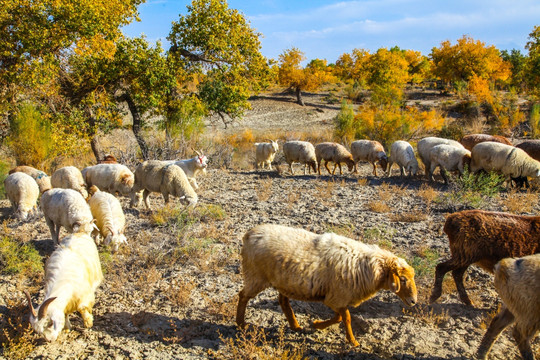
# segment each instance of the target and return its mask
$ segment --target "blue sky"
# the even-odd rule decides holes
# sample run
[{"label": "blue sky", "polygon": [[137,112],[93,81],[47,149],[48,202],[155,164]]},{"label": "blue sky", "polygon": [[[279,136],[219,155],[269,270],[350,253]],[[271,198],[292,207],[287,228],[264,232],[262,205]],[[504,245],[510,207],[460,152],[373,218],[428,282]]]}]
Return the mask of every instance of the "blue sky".
[{"label": "blue sky", "polygon": [[[529,35],[535,26],[540,25],[540,0],[370,0],[352,1],[292,0],[254,0],[250,1],[228,0],[229,7],[240,10],[256,30],[263,35],[261,39],[263,56],[276,59],[284,50],[294,46],[304,52],[308,60],[319,58],[334,62],[342,54],[356,48],[361,48],[375,51],[379,48],[398,46],[403,49],[417,50],[428,56],[433,47],[438,47],[442,41],[449,40],[454,43],[465,34],[501,49],[518,49],[523,51]],[[161,40],[167,49],[168,45],[166,39],[173,21],[178,20],[179,14],[187,14],[186,6],[192,1],[180,0],[148,0],[139,7],[141,22],[135,22],[124,28],[124,33],[129,36],[145,35],[149,41]]]}]

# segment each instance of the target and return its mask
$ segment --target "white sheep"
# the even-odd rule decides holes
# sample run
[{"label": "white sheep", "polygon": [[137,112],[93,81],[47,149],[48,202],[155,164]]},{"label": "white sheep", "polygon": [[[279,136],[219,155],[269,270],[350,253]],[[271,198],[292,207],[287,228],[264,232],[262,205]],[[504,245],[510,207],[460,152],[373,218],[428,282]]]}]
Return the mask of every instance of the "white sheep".
[{"label": "white sheep", "polygon": [[376,163],[378,162],[384,173],[387,169],[388,159],[386,154],[383,145],[377,141],[365,140],[358,140],[351,143],[351,154],[353,155],[353,159],[355,163],[355,172],[357,172],[357,163],[360,161],[365,161],[370,162],[373,166],[373,175],[377,177]]},{"label": "white sheep", "polygon": [[289,302],[289,298],[305,301],[321,301],[336,313],[331,320],[314,322],[314,328],[323,329],[333,324],[343,321],[346,331],[347,340],[357,346],[351,327],[351,320],[348,306],[357,306],[374,295],[379,289],[387,289],[396,293],[409,307],[417,302],[417,292],[414,280],[414,269],[407,264],[405,260],[375,245],[369,245],[331,233],[320,235],[300,229],[270,224],[257,226],[246,233],[243,238],[243,246],[241,251],[244,288],[240,291],[236,319],[238,326],[245,326],[245,312],[248,301],[266,288],[273,287],[279,292],[279,302],[291,328],[296,331],[301,330]]},{"label": "white sheep", "polygon": [[481,342],[477,352],[477,358],[486,359],[492,345],[500,333],[509,325],[515,321],[515,325],[512,333],[523,359],[534,360],[534,355],[531,349],[530,341],[540,329],[540,254],[517,258],[505,258],[495,265],[494,282],[495,287],[503,302],[503,306],[500,311],[493,319]]},{"label": "white sheep", "polygon": [[404,169],[408,174],[409,176],[413,175],[417,175],[419,167],[418,162],[415,156],[414,151],[411,145],[407,141],[398,140],[393,143],[391,147],[391,151],[390,156],[388,162],[387,176],[390,176],[392,167],[395,162],[399,167],[402,178],[404,175]]},{"label": "white sheep", "polygon": [[183,170],[191,184],[194,190],[198,190],[198,185],[196,181],[196,176],[200,173],[205,174],[208,164],[208,158],[200,152],[196,151],[197,156],[193,158],[185,160],[169,160],[164,162],[168,164],[173,163],[178,166]]},{"label": "white sheep", "polygon": [[90,234],[96,228],[90,208],[80,193],[72,189],[65,189],[56,188],[45,191],[41,196],[40,205],[44,215],[47,224],[50,230],[52,239],[57,244],[59,240],[60,228],[63,227],[69,232]]},{"label": "white sheep", "polygon": [[[334,175],[337,165],[340,171],[340,175],[342,175],[342,170],[341,163],[343,162],[347,164],[349,171],[353,171],[355,164],[351,153],[342,145],[337,143],[329,142],[323,142],[325,143],[320,143],[315,146],[315,150],[317,162],[317,166],[319,175],[321,175],[321,164],[322,160],[326,161],[324,165],[328,172]],[[331,173],[328,167],[328,162],[332,161],[335,164],[332,172]]]},{"label": "white sheep", "polygon": [[7,176],[4,181],[4,186],[6,195],[10,202],[16,217],[23,221],[27,219],[29,213],[33,213],[35,211],[40,192],[38,185],[32,177],[22,172],[16,172]]},{"label": "white sheep", "polygon": [[[100,191],[96,186],[92,186],[90,190],[91,196],[88,202],[100,234],[103,237],[105,246],[111,244],[113,252],[116,252],[121,244],[127,244],[127,240],[124,234],[126,223],[125,216],[119,201],[115,196],[109,193]],[[96,235],[96,243],[99,244],[98,237]]]},{"label": "white sheep", "polygon": [[312,168],[315,174],[317,171],[317,161],[315,153],[315,148],[310,142],[302,141],[289,141],[284,143],[282,147],[285,159],[289,166],[292,175],[294,175],[292,164],[295,162],[299,162],[304,164],[304,175],[306,175],[306,166],[309,170],[310,174]]},{"label": "white sheep", "polygon": [[506,176],[507,188],[511,187],[511,179],[525,177],[540,177],[540,162],[532,158],[524,150],[512,146],[496,142],[483,142],[474,146],[471,152],[471,172],[475,173],[481,170],[500,172]]},{"label": "white sheep", "polygon": [[99,164],[97,165],[87,167],[82,170],[83,179],[84,179],[88,187],[95,185],[102,191],[106,191],[113,194],[119,193],[124,196],[130,196],[134,183],[134,175],[126,166],[119,164]]},{"label": "white sheep", "polygon": [[266,164],[270,168],[268,169],[272,170],[271,163],[273,161],[276,154],[279,149],[279,145],[278,145],[277,141],[269,140],[271,142],[265,143],[255,143],[254,145],[256,148],[256,166],[257,170],[260,166],[263,170]]},{"label": "white sheep", "polygon": [[35,180],[39,187],[40,194],[47,190],[51,188],[51,180],[49,176],[45,172],[41,171],[29,166],[24,165],[20,165],[10,170],[9,173],[10,174],[17,172],[21,172],[26,174],[30,176]]},{"label": "white sheep", "polygon": [[177,197],[188,204],[188,207],[194,207],[198,201],[198,197],[189,182],[183,170],[176,165],[156,160],[150,160],[142,163],[138,166],[135,172],[135,183],[133,187],[131,206],[138,206],[140,201],[136,201],[135,194],[143,190],[143,198],[147,209],[151,210],[148,200],[148,195],[152,192],[158,192],[162,194],[166,204],[169,202],[169,195]]},{"label": "white sheep", "polygon": [[450,145],[454,146],[458,148],[464,149],[463,145],[457,141],[449,139],[442,138],[436,137],[426,137],[417,142],[417,151],[420,158],[424,166],[426,175],[431,167],[430,156],[431,149],[435,146],[442,144]]},{"label": "white sheep", "polygon": [[77,168],[73,166],[67,166],[57,170],[52,174],[51,179],[51,184],[53,188],[59,188],[72,189],[81,193],[81,194],[85,199],[88,197],[88,193],[86,189],[86,184],[83,178],[81,171]]},{"label": "white sheep", "polygon": [[433,174],[434,170],[438,167],[440,167],[440,172],[445,183],[448,184],[448,179],[445,172],[452,172],[459,171],[459,173],[463,175],[465,167],[470,167],[471,157],[471,153],[469,150],[462,148],[458,148],[452,145],[440,144],[432,148],[430,154],[430,167],[428,173],[428,178],[432,181],[434,181]]},{"label": "white sheep", "polygon": [[32,306],[30,294],[25,291],[31,313],[30,322],[34,330],[48,341],[55,341],[65,326],[69,330],[71,326],[68,316],[77,310],[82,316],[85,328],[91,328],[93,324],[92,310],[95,300],[95,292],[103,278],[98,252],[95,243],[89,235],[79,233],[70,235],[62,239],[62,242],[51,255],[47,261],[45,271],[45,290],[44,302],[36,309]]}]

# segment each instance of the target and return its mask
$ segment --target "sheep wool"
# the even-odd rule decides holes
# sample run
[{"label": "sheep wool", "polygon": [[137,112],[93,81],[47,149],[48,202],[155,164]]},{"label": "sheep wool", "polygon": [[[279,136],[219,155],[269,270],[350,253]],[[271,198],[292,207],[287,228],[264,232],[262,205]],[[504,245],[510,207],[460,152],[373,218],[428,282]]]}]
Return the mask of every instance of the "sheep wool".
[{"label": "sheep wool", "polygon": [[102,191],[106,191],[113,194],[119,193],[124,196],[130,196],[134,183],[134,175],[126,166],[119,164],[100,164],[84,168],[81,172],[84,179],[88,187],[95,185]]},{"label": "sheep wool", "polygon": [[469,150],[445,144],[440,144],[432,148],[430,154],[430,160],[431,164],[428,175],[430,180],[434,182],[433,173],[437,167],[440,167],[441,176],[442,176],[445,183],[448,184],[448,179],[446,175],[447,171],[453,172],[457,171],[461,174],[463,174],[465,167],[470,167],[471,158],[471,154]]},{"label": "sheep wool", "polygon": [[271,171],[272,169],[271,164],[274,159],[276,154],[279,149],[279,144],[275,141],[271,140],[267,143],[255,143],[254,145],[256,149],[256,166],[257,170],[260,166],[263,170],[266,164]]},{"label": "sheep wool", "polygon": [[[94,185],[92,188],[92,196],[88,201],[92,214],[95,219],[100,235],[103,237],[105,245],[111,244],[112,250],[114,252],[118,251],[120,245],[127,242],[124,232],[126,224],[125,216],[119,201],[115,196],[109,193],[100,191]],[[96,241],[98,238],[96,235]]]},{"label": "sheep wool", "polygon": [[454,146],[460,148],[464,148],[462,144],[454,140],[447,139],[443,138],[433,137],[426,137],[417,142],[417,149],[418,155],[424,165],[425,170],[427,175],[431,166],[430,157],[430,153],[432,148],[437,145],[444,144]]},{"label": "sheep wool", "polygon": [[383,145],[377,141],[365,140],[358,140],[351,143],[351,154],[353,155],[353,159],[355,163],[355,172],[357,172],[357,163],[360,161],[365,161],[370,162],[373,166],[373,175],[377,177],[376,164],[378,162],[384,173],[387,169],[388,159],[386,154]]},{"label": "sheep wool", "polygon": [[395,162],[399,167],[401,176],[403,177],[405,172],[407,172],[409,176],[417,175],[419,166],[412,147],[409,143],[405,141],[400,140],[393,143],[391,147],[391,151],[389,160],[388,165],[387,176],[390,176],[392,166]]},{"label": "sheep wool", "polygon": [[474,147],[476,145],[482,142],[490,141],[493,142],[497,142],[512,146],[512,144],[510,140],[502,136],[497,135],[479,134],[471,134],[463,137],[460,142],[467,150],[471,151]]},{"label": "sheep wool", "polygon": [[68,166],[59,169],[54,172],[51,177],[51,183],[53,188],[57,188],[72,189],[81,193],[84,198],[88,198],[88,193],[86,189],[86,184],[79,169],[73,166]]},{"label": "sheep wool", "polygon": [[29,213],[34,212],[37,205],[37,201],[40,193],[38,185],[32,177],[22,172],[14,172],[6,177],[4,181],[4,186],[7,198],[10,202],[16,217],[23,221],[27,219]]},{"label": "sheep wool", "polygon": [[[317,166],[319,175],[321,175],[321,164],[322,160],[326,161],[324,165],[330,175],[330,172],[333,176],[335,173],[336,167],[339,167],[340,175],[342,175],[342,170],[341,163],[346,163],[350,172],[354,170],[355,163],[353,159],[352,155],[342,144],[327,142],[323,142],[325,143],[320,143],[315,146],[315,151],[317,162]],[[334,162],[334,167],[332,173],[328,167],[328,162]]]},{"label": "sheep wool", "polygon": [[304,141],[289,141],[283,144],[283,151],[285,159],[288,164],[292,175],[294,175],[292,164],[295,162],[298,162],[304,164],[304,175],[306,175],[306,166],[311,174],[311,170],[312,168],[315,174],[317,171],[317,161],[315,153],[315,147],[311,143]]},{"label": "sheep wool", "polygon": [[35,180],[38,185],[40,193],[41,194],[48,189],[52,188],[51,184],[51,180],[49,176],[45,172],[41,171],[29,166],[21,165],[10,170],[9,173],[10,174],[17,172],[21,172],[26,174],[30,176]]}]

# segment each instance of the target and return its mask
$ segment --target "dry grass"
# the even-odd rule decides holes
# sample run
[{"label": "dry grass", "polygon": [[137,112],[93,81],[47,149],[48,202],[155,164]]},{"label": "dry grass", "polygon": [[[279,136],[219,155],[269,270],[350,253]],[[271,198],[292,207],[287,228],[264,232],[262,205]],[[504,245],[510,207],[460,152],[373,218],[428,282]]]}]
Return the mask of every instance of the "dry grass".
[{"label": "dry grass", "polygon": [[432,187],[427,184],[423,183],[425,184],[422,184],[417,192],[417,195],[421,198],[422,198],[428,209],[429,209],[433,201],[439,196],[439,192]]},{"label": "dry grass", "polygon": [[358,185],[361,186],[365,186],[369,185],[369,183],[367,178],[359,178],[357,181]]},{"label": "dry grass", "polygon": [[191,301],[191,296],[192,292],[196,285],[192,278],[184,278],[180,280],[173,279],[165,291],[165,294],[168,300],[175,305],[181,307],[185,307],[189,305]]},{"label": "dry grass", "polygon": [[390,185],[387,183],[382,183],[377,189],[378,196],[381,201],[386,202],[390,200],[391,200],[394,195]]},{"label": "dry grass", "polygon": [[255,190],[259,201],[268,201],[270,198],[272,194],[272,186],[273,182],[271,178],[267,178],[265,179],[260,181],[258,186]]},{"label": "dry grass", "polygon": [[367,203],[367,206],[370,211],[380,213],[386,213],[391,211],[390,207],[385,203],[386,202],[374,200],[376,201],[371,201]]},{"label": "dry grass", "polygon": [[5,315],[0,313],[0,344],[3,351],[3,356],[8,359],[26,359],[36,346],[35,339],[32,329],[28,320],[28,306],[21,293],[21,297],[17,300],[6,298],[7,311]]},{"label": "dry grass", "polygon": [[297,190],[291,189],[287,194],[287,201],[286,199],[287,207],[291,210],[301,197],[299,192]]},{"label": "dry grass", "polygon": [[428,214],[427,214],[423,212],[418,209],[413,209],[412,211],[408,211],[390,214],[389,219],[394,222],[417,222],[424,221],[428,219]]},{"label": "dry grass", "polygon": [[448,310],[443,308],[435,311],[435,308],[422,304],[418,304],[417,306],[410,308],[403,308],[402,313],[416,318],[426,323],[437,327],[447,322],[450,318]]},{"label": "dry grass", "polygon": [[517,214],[526,213],[531,213],[538,204],[538,194],[530,191],[530,190],[525,193],[520,193],[517,189],[512,189],[505,198],[500,200],[502,208],[506,211]]},{"label": "dry grass", "polygon": [[499,303],[496,309],[489,311],[482,320],[479,325],[481,329],[486,330],[489,326],[493,318],[498,314],[501,309],[502,305],[503,304]]}]

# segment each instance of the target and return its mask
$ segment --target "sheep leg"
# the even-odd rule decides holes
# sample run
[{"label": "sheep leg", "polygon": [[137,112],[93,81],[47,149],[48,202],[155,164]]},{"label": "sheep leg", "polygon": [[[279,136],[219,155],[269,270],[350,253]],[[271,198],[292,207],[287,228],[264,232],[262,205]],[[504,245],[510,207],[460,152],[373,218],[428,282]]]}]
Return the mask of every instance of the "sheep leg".
[{"label": "sheep leg", "polygon": [[486,359],[489,352],[494,342],[501,332],[510,324],[514,321],[514,316],[508,309],[504,307],[492,320],[488,329],[485,334],[477,351],[477,357],[480,359]]},{"label": "sheep leg", "polygon": [[[291,175],[294,175],[293,166],[292,168],[292,163],[293,162],[289,163],[289,167],[290,169]],[[304,175],[305,173],[305,168],[304,170]]]},{"label": "sheep leg", "polygon": [[376,163],[374,162],[372,163],[373,167],[373,175],[376,176],[377,176]]},{"label": "sheep leg", "polygon": [[168,192],[164,192],[163,194],[162,192],[162,195],[164,199],[165,204],[168,204],[169,202],[169,194]]},{"label": "sheep leg", "polygon": [[143,192],[143,200],[147,209],[151,211],[151,208],[148,199],[148,195],[149,197],[150,191],[146,189]]},{"label": "sheep leg", "polygon": [[389,161],[387,169],[386,177],[387,176],[388,178],[391,174],[391,170],[393,163]]},{"label": "sheep leg", "polygon": [[342,321],[342,317],[339,312],[335,312],[335,316],[334,317],[330,319],[325,321],[321,320],[315,320],[313,323],[313,327],[320,330],[327,328],[327,327],[340,322]]},{"label": "sheep leg", "polygon": [[464,284],[464,275],[467,268],[468,267],[461,267],[456,269],[452,270],[452,275],[454,279],[459,296],[461,300],[465,305],[472,306],[473,304],[469,297],[468,297]]},{"label": "sheep leg", "polygon": [[245,295],[245,290],[243,289],[239,294],[239,299],[237,309],[236,318],[236,322],[239,327],[244,327],[245,325],[245,313],[247,305],[249,301],[252,297]]},{"label": "sheep leg", "polygon": [[78,310],[81,315],[81,316],[83,319],[84,326],[87,328],[91,328],[93,325],[93,316],[90,309],[88,307],[84,307]]},{"label": "sheep leg", "polygon": [[401,176],[402,178],[405,174],[404,173],[404,167],[400,165],[400,170]]},{"label": "sheep leg", "polygon": [[343,323],[345,327],[347,340],[350,342],[353,347],[355,347],[359,345],[359,344],[354,337],[352,330],[351,323],[351,319],[349,311],[346,307],[338,309],[339,312],[342,318]]},{"label": "sheep leg", "polygon": [[55,226],[52,220],[46,216],[45,215],[45,219],[48,226],[50,230],[51,235],[51,239],[55,242]]},{"label": "sheep leg", "polygon": [[432,292],[428,303],[433,303],[441,296],[442,292],[442,285],[445,274],[450,271],[457,267],[453,264],[453,259],[441,263],[436,266],[435,279]]},{"label": "sheep leg", "polygon": [[60,224],[56,224],[55,227],[55,235],[54,239],[53,239],[56,244],[59,244],[59,239],[61,226]]},{"label": "sheep leg", "polygon": [[530,340],[535,333],[535,331],[528,335],[523,333],[518,327],[518,325],[516,325],[513,330],[513,336],[518,346],[520,352],[524,360],[534,360],[534,356],[530,344]]},{"label": "sheep leg", "polygon": [[330,170],[328,166],[328,161],[325,161],[325,167],[327,170],[329,174],[333,174]]},{"label": "sheep leg", "polygon": [[318,175],[321,175],[321,161],[317,161]]},{"label": "sheep leg", "polygon": [[449,180],[447,176],[447,171],[441,167],[440,169],[440,173],[442,177],[445,184],[447,185],[449,184]]},{"label": "sheep leg", "polygon": [[289,323],[291,329],[295,331],[299,331],[303,329],[302,328],[299,324],[290,305],[289,298],[284,295],[281,293],[279,293],[278,300],[281,307]]}]

